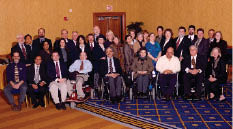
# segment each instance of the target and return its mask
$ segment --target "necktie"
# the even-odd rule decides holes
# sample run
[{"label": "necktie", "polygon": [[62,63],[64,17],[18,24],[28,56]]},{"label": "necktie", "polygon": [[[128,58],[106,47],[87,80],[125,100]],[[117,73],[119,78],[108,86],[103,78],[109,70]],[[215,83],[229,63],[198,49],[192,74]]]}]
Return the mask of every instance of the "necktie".
[{"label": "necktie", "polygon": [[90,47],[92,51],[93,48],[93,43],[90,43]]},{"label": "necktie", "polygon": [[60,78],[60,70],[58,64],[58,62],[56,62],[56,74],[57,78]]},{"label": "necktie", "polygon": [[194,57],[193,57],[191,61],[191,65],[192,63],[194,70],[196,67],[196,63]]},{"label": "necktie", "polygon": [[36,66],[35,77],[34,81],[35,81],[36,84],[40,81],[39,76],[39,66]]},{"label": "necktie", "polygon": [[84,69],[84,65],[83,61],[81,61],[80,70],[80,71]]},{"label": "necktie", "polygon": [[21,45],[22,52],[24,56],[25,60],[27,58],[26,55],[27,57],[26,52],[26,51],[23,45]]},{"label": "necktie", "polygon": [[14,72],[15,78],[15,82],[19,82],[19,73],[17,64],[15,64]]},{"label": "necktie", "polygon": [[180,38],[178,38],[178,41],[176,43],[176,50],[179,46],[180,42]]},{"label": "necktie", "polygon": [[109,62],[109,72],[112,73],[113,73],[112,60],[110,57]]}]

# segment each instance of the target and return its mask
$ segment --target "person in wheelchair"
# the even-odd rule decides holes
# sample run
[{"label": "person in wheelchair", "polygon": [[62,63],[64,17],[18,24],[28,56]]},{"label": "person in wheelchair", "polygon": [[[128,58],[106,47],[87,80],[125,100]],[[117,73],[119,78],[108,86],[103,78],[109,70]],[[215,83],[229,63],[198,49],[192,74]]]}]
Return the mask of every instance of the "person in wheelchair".
[{"label": "person in wheelchair", "polygon": [[191,87],[193,84],[196,89],[195,88],[194,98],[196,99],[200,99],[201,94],[202,84],[204,80],[204,73],[206,62],[204,57],[203,59],[203,56],[198,55],[198,50],[196,46],[195,45],[191,45],[189,48],[190,52],[190,55],[185,58],[183,63],[182,64],[182,71],[184,74],[183,78],[184,86],[184,97],[185,99],[189,99],[192,96],[191,91]]},{"label": "person in wheelchair", "polygon": [[[87,56],[86,52],[81,52],[80,55],[80,59],[76,60],[69,68],[69,72],[76,72],[76,86],[78,98],[81,102],[83,99],[84,101],[85,95],[82,88],[83,83],[88,80],[89,75],[87,74],[92,71],[92,65],[90,61],[88,59],[87,61]],[[74,85],[69,85],[68,88],[68,92],[69,96],[72,94],[73,86]]]},{"label": "person in wheelchair", "polygon": [[112,102],[113,103],[117,102],[119,103],[121,99],[121,91],[122,81],[121,77],[122,75],[122,71],[119,59],[113,57],[113,49],[110,47],[109,46],[106,50],[106,55],[107,55],[106,59],[101,61],[100,70],[100,74],[102,78],[103,76],[104,81],[108,82],[109,86],[109,91],[110,99]]},{"label": "person in wheelchair", "polygon": [[[174,55],[174,48],[170,47],[167,50],[165,55],[159,58],[157,63],[156,66],[156,70],[160,73],[159,76],[158,81],[160,85],[162,93],[166,99],[166,100],[170,100],[171,97],[174,91],[175,86],[177,82],[177,73],[180,71],[181,67],[179,59],[175,56]],[[169,87],[166,87],[167,86]]]},{"label": "person in wheelchair", "polygon": [[147,95],[148,87],[149,85],[151,72],[153,71],[154,67],[152,61],[147,55],[148,54],[146,49],[147,48],[143,47],[139,49],[139,57],[135,57],[132,67],[133,71],[133,76],[135,80],[136,78],[137,90],[137,96],[143,96]]}]

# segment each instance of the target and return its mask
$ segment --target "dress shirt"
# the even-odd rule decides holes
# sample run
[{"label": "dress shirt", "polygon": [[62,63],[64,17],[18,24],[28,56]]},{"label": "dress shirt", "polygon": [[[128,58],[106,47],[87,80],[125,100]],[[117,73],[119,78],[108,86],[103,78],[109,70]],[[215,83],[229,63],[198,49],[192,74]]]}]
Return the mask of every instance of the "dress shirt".
[{"label": "dress shirt", "polygon": [[189,35],[188,38],[192,40],[194,40],[194,33],[193,35]]},{"label": "dress shirt", "polygon": [[168,59],[166,55],[165,55],[161,57],[160,57],[157,62],[156,66],[156,70],[160,72],[161,73],[162,73],[166,70],[170,70],[174,73],[176,73],[180,71],[181,67],[179,59],[173,55],[171,59]]},{"label": "dress shirt", "polygon": [[86,74],[92,71],[92,65],[90,61],[88,60],[83,60],[83,70],[80,70],[80,65],[81,67],[82,60],[79,59],[75,61],[69,68],[69,72],[75,72],[76,71],[80,73]]}]

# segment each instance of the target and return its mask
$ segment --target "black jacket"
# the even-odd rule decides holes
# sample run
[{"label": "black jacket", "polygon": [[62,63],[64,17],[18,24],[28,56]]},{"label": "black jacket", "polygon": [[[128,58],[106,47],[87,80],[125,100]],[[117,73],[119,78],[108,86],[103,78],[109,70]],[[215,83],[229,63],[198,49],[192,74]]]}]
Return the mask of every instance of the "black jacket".
[{"label": "black jacket", "polygon": [[[108,62],[107,58],[107,56],[105,60],[102,60],[100,64],[101,64],[99,68],[100,70],[100,72],[99,72],[102,77],[104,77],[107,73],[108,75],[108,68],[109,68],[108,64],[107,60]],[[122,75],[122,71],[119,59],[118,59],[114,57],[113,58],[114,64],[116,72],[117,73],[121,75]]]},{"label": "black jacket", "polygon": [[[36,84],[34,81],[35,71],[35,67],[33,63],[28,69],[27,76],[28,83],[29,85]],[[44,66],[45,65],[40,65],[39,72],[41,81],[40,82],[44,81],[44,82],[48,83],[47,79],[46,70]]]}]

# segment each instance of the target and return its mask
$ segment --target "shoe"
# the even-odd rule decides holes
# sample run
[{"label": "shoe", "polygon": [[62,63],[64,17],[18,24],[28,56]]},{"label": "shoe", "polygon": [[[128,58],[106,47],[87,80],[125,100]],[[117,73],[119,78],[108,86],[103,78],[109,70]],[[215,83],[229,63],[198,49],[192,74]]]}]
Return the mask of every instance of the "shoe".
[{"label": "shoe", "polygon": [[224,95],[220,95],[219,101],[222,102],[226,100],[225,96]]},{"label": "shoe", "polygon": [[11,106],[12,111],[16,111],[17,109],[17,105],[13,104]]},{"label": "shoe", "polygon": [[66,110],[66,107],[64,102],[62,102],[61,105],[61,109]]},{"label": "shoe", "polygon": [[44,100],[41,100],[40,102],[40,106],[43,107],[45,107],[45,103]]},{"label": "shoe", "polygon": [[21,103],[19,103],[16,109],[17,111],[21,111],[22,108]]},{"label": "shoe", "polygon": [[55,104],[57,110],[61,110],[61,105],[58,103],[59,104]]},{"label": "shoe", "polygon": [[32,108],[34,108],[34,109],[38,107],[40,104],[39,103],[35,103]]},{"label": "shoe", "polygon": [[184,97],[185,101],[186,100],[191,98],[191,94],[185,94]]}]

